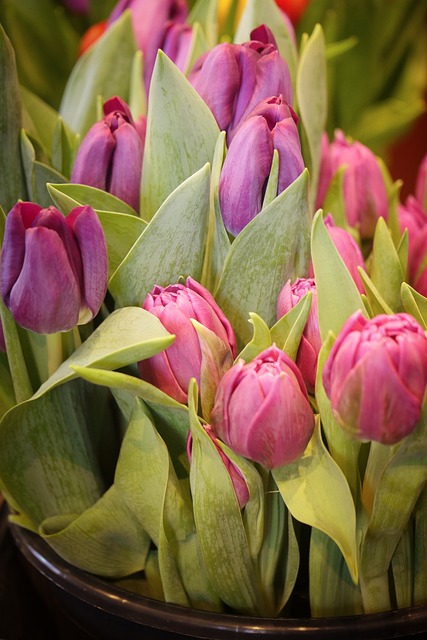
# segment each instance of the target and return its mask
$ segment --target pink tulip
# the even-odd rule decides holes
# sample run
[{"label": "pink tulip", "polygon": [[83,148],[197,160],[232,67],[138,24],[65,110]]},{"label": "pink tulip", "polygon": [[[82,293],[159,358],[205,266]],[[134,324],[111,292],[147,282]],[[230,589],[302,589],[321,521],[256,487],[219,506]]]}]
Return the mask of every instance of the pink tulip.
[{"label": "pink tulip", "polygon": [[356,312],[345,323],[332,348],[323,370],[323,380],[325,391],[331,402],[333,413],[344,430],[350,435],[361,440],[372,440],[387,444],[397,443],[413,431],[420,417],[422,403],[427,383],[427,338],[425,332],[412,316],[402,313],[391,315],[379,315],[369,320],[362,316],[361,312]]},{"label": "pink tulip", "polygon": [[306,325],[301,340],[297,356],[296,363],[300,370],[305,383],[310,392],[314,391],[316,379],[318,355],[322,344],[320,333],[318,316],[316,283],[313,278],[299,278],[291,284],[290,279],[284,286],[279,295],[277,305],[277,316],[280,318],[293,308],[308,292],[312,292],[312,299],[311,306]]},{"label": "pink tulip", "polygon": [[216,334],[230,350],[233,358],[236,356],[236,339],[231,325],[209,292],[192,278],[187,278],[186,285],[178,284],[169,285],[165,288],[156,285],[146,298],[142,307],[157,316],[168,331],[176,337],[173,344],[164,351],[138,364],[141,378],[153,384],[179,402],[187,403],[187,392],[190,379],[194,377],[199,386],[202,356],[198,335],[190,319],[194,319]]},{"label": "pink tulip", "polygon": [[98,313],[106,292],[108,269],[106,244],[102,227],[94,210],[88,206],[75,207],[65,218],[54,206],[45,209],[31,202],[18,202],[7,215],[0,267],[0,293],[18,325],[38,333],[51,333],[70,330],[77,324],[86,323]]},{"label": "pink tulip", "polygon": [[294,461],[302,455],[312,434],[314,426],[314,417],[308,399],[306,388],[298,367],[286,354],[274,345],[260,354],[252,361],[246,364],[241,359],[225,373],[218,386],[214,406],[211,415],[211,423],[214,433],[237,453],[261,464],[268,469],[275,468]]},{"label": "pink tulip", "polygon": [[408,230],[408,267],[407,272],[409,283],[422,295],[427,296],[427,213],[425,213],[417,199],[413,196],[409,196],[404,205],[399,205],[398,210],[398,216],[401,232]]},{"label": "pink tulip", "polygon": [[339,168],[346,166],[343,181],[343,191],[347,220],[350,226],[357,228],[362,238],[371,238],[374,234],[376,223],[379,217],[388,218],[388,199],[384,180],[376,157],[368,147],[356,141],[349,141],[341,130],[337,130],[333,141],[328,145],[327,140],[323,139],[321,167],[318,190],[317,205],[322,206],[324,198],[332,178]]}]

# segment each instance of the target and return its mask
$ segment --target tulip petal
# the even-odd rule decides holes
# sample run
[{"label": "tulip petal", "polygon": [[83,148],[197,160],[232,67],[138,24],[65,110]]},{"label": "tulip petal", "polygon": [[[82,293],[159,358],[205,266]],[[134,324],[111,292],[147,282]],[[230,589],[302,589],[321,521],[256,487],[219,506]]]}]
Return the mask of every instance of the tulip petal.
[{"label": "tulip petal", "polygon": [[108,170],[116,144],[115,140],[107,123],[103,120],[94,124],[88,132],[82,142],[78,150],[73,169],[70,181],[73,183],[85,184],[106,191]]},{"label": "tulip petal", "polygon": [[140,189],[142,164],[143,148],[141,139],[135,127],[128,123],[124,123],[113,133],[116,145],[112,158],[110,170],[110,181],[108,187],[109,192],[124,201],[135,209],[135,211],[139,211]]}]

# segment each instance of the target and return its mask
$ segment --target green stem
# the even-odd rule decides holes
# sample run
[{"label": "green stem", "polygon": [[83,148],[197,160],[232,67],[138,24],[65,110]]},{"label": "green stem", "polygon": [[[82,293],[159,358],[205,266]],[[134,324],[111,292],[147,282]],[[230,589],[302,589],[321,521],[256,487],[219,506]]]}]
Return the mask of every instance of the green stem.
[{"label": "green stem", "polygon": [[46,335],[47,366],[48,378],[59,368],[63,361],[62,333],[54,333]]},{"label": "green stem", "polygon": [[18,403],[25,401],[33,395],[33,391],[23,353],[16,325],[11,314],[0,297],[0,316],[5,340],[6,350],[16,401]]},{"label": "green stem", "polygon": [[381,575],[370,578],[366,580],[361,575],[360,580],[360,585],[365,614],[366,613],[373,613],[391,610],[391,604],[389,590],[389,583],[388,574],[386,573]]},{"label": "green stem", "polygon": [[427,565],[427,485],[425,485],[417,504],[415,511],[415,531],[414,554],[414,605],[423,604],[427,604],[427,573],[425,569]]}]

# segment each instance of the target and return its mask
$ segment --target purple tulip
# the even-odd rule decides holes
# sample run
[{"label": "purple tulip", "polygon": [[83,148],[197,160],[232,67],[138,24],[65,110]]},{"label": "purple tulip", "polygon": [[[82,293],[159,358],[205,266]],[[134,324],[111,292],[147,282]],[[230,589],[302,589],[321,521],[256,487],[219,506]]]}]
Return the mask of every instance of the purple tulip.
[{"label": "purple tulip", "polygon": [[306,325],[301,340],[297,355],[296,363],[300,370],[305,383],[309,391],[313,392],[315,387],[317,368],[318,355],[322,344],[319,325],[317,303],[317,292],[315,282],[313,278],[299,278],[291,284],[290,279],[283,287],[279,295],[277,305],[277,316],[280,318],[292,309],[308,292],[312,292],[312,302]]},{"label": "purple tulip", "polygon": [[182,403],[187,402],[187,393],[189,381],[194,377],[199,385],[202,360],[202,355],[197,332],[190,320],[194,319],[216,334],[230,350],[234,359],[236,355],[236,340],[232,327],[210,293],[201,285],[189,277],[186,281],[186,285],[178,284],[169,285],[165,288],[156,285],[146,298],[142,307],[157,316],[163,325],[175,338],[173,344],[164,351],[139,363],[139,370],[141,378],[153,384],[173,398]]},{"label": "purple tulip", "polygon": [[185,73],[187,65],[193,35],[193,31],[191,26],[187,24],[170,21],[166,26],[163,42],[161,48],[167,56],[171,59],[181,72]]},{"label": "purple tulip", "polygon": [[390,315],[380,315],[368,320],[358,311],[347,320],[333,346],[323,369],[323,380],[325,391],[331,402],[333,413],[344,430],[357,439],[378,441],[384,444],[395,444],[413,431],[420,417],[422,403],[427,383],[427,335],[411,315],[401,313]]},{"label": "purple tulip", "polygon": [[241,359],[225,373],[218,386],[214,407],[211,414],[211,423],[214,433],[237,453],[261,464],[269,470],[294,461],[302,455],[312,434],[314,426],[314,416],[309,403],[306,388],[298,367],[285,353],[273,345],[247,364]]},{"label": "purple tulip", "polygon": [[171,23],[178,24],[184,23],[188,15],[188,9],[186,0],[144,0],[120,0],[110,15],[107,25],[110,25],[121,16],[124,11],[130,9],[133,28],[137,45],[143,51],[144,69],[144,82],[147,94],[158,50],[163,49],[164,41]]},{"label": "purple tulip", "polygon": [[414,196],[409,196],[404,204],[399,205],[398,210],[398,216],[401,232],[408,229],[408,264],[407,273],[409,283],[420,293],[427,297],[427,215],[423,210],[418,200]]},{"label": "purple tulip", "polygon": [[[250,496],[247,484],[242,474],[239,469],[228,457],[220,446],[210,425],[203,425],[204,430],[209,436],[213,442],[228,472],[233,485],[240,509],[243,509],[249,500]],[[192,457],[192,435],[190,431],[187,442],[187,453],[190,464]]]},{"label": "purple tulip", "polygon": [[137,211],[139,210],[140,188],[144,140],[141,136],[145,131],[144,122],[135,124],[128,106],[123,100],[117,97],[113,97],[104,103],[104,118],[92,126],[81,143],[75,161],[71,177],[71,182],[84,184],[104,190],[123,200]]},{"label": "purple tulip", "polygon": [[37,333],[51,333],[70,330],[77,324],[88,322],[98,313],[107,289],[107,251],[103,230],[95,211],[89,206],[78,206],[65,217],[53,206],[44,209],[38,205],[30,202],[18,202],[7,215],[0,269],[0,293],[18,325]]},{"label": "purple tulip", "polygon": [[341,130],[336,130],[333,142],[328,146],[327,139],[323,138],[321,165],[318,190],[317,205],[322,206],[324,198],[332,178],[340,167],[346,166],[343,181],[343,191],[347,220],[350,226],[357,228],[362,238],[371,238],[374,234],[376,223],[379,217],[388,218],[388,200],[385,183],[376,157],[368,147],[356,141],[352,142],[347,139]]},{"label": "purple tulip", "polygon": [[277,149],[279,156],[278,194],[287,188],[301,173],[304,167],[297,125],[298,118],[282,96],[266,98],[259,103],[240,127],[230,144],[222,169],[219,186],[219,202],[224,223],[227,230],[235,236],[260,212],[273,158],[274,149]]},{"label": "purple tulip", "polygon": [[[332,215],[328,214],[324,219],[324,223],[334,245],[340,255],[355,283],[360,293],[365,293],[365,289],[358,268],[361,267],[366,271],[364,260],[359,246],[350,233],[344,229],[335,225]],[[314,277],[313,263],[310,263],[308,277]]]},{"label": "purple tulip", "polygon": [[271,96],[283,95],[287,103],[292,104],[292,86],[289,70],[286,63],[279,53],[273,34],[264,24],[250,33],[251,40],[240,45],[227,43],[221,43],[200,57],[196,62],[188,78],[193,86],[210,108],[221,130],[227,131],[227,143],[230,143],[240,125],[260,101]]}]

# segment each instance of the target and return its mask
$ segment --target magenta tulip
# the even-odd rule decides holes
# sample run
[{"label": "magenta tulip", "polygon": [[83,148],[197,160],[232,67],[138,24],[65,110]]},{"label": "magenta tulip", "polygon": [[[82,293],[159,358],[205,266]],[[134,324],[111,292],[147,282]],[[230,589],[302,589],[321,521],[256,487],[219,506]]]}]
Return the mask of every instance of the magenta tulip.
[{"label": "magenta tulip", "polygon": [[232,327],[210,293],[201,285],[191,278],[187,278],[185,285],[179,284],[170,285],[165,288],[156,285],[146,298],[142,307],[157,316],[168,331],[176,337],[173,344],[164,351],[138,364],[141,378],[153,384],[179,402],[187,403],[187,393],[189,381],[194,377],[200,386],[200,375],[202,360],[202,355],[197,332],[190,319],[194,319],[216,334],[229,349],[233,359],[236,355],[236,340]]},{"label": "magenta tulip", "polygon": [[[203,425],[204,430],[209,436],[213,442],[229,474],[239,505],[242,510],[249,500],[250,496],[248,487],[245,479],[237,466],[229,458],[221,447],[210,425]],[[192,435],[190,431],[187,443],[187,453],[190,463],[192,458]]]},{"label": "magenta tulip", "polygon": [[407,228],[408,234],[408,257],[407,274],[409,283],[422,295],[427,296],[427,213],[424,212],[418,200],[414,196],[409,196],[404,205],[399,205],[398,210],[398,216],[400,227],[402,234]]},{"label": "magenta tulip", "polygon": [[106,244],[102,227],[94,210],[88,206],[75,207],[65,218],[54,206],[45,209],[31,202],[18,202],[7,216],[0,268],[0,293],[18,325],[38,333],[51,333],[69,330],[77,324],[86,323],[98,313],[106,292],[108,269]]},{"label": "magenta tulip", "polygon": [[266,468],[271,469],[294,461],[302,455],[311,437],[314,426],[314,416],[309,403],[306,388],[298,367],[285,353],[273,345],[260,354],[252,361],[246,364],[241,359],[225,373],[218,386],[214,407],[211,414],[211,423],[214,433],[237,453],[262,464]]},{"label": "magenta tulip", "polygon": [[385,184],[380,167],[374,154],[369,148],[358,142],[347,139],[342,131],[337,130],[333,141],[328,146],[327,139],[323,139],[321,167],[318,190],[317,205],[322,207],[324,198],[332,178],[338,169],[345,166],[345,171],[343,181],[343,194],[347,219],[349,225],[356,228],[362,238],[371,238],[374,234],[376,223],[379,217],[388,218],[388,199]]},{"label": "magenta tulip", "polygon": [[119,0],[106,23],[110,25],[121,16],[125,10],[130,10],[135,38],[137,45],[143,52],[144,72],[144,82],[147,93],[149,92],[149,86],[158,50],[163,49],[165,37],[170,23],[179,24],[184,23],[188,15],[188,8],[185,0],[133,0]]},{"label": "magenta tulip", "polygon": [[279,295],[277,305],[277,315],[279,319],[288,312],[310,291],[312,295],[312,299],[311,306],[307,321],[301,340],[297,355],[296,363],[301,371],[305,384],[310,392],[314,391],[316,379],[318,355],[322,344],[319,325],[317,303],[317,292],[315,282],[313,278],[299,278],[293,283],[289,280],[282,289]]},{"label": "magenta tulip", "polygon": [[330,400],[333,412],[338,422],[349,435],[361,440],[372,440],[387,444],[397,443],[413,431],[420,417],[422,403],[427,383],[427,338],[425,332],[412,316],[402,313],[391,315],[379,315],[369,320],[362,316],[361,312],[356,312],[345,323],[332,348],[323,370],[323,380],[325,391]]},{"label": "magenta tulip", "polygon": [[188,79],[210,108],[221,130],[227,131],[227,143],[230,143],[240,125],[260,101],[271,96],[283,95],[286,102],[292,104],[292,85],[289,70],[286,63],[279,53],[273,34],[264,24],[250,33],[251,40],[240,45],[227,43],[221,43],[203,55],[196,62]]},{"label": "magenta tulip", "polygon": [[260,102],[241,126],[230,144],[222,169],[219,186],[219,202],[224,223],[227,230],[235,236],[261,211],[263,198],[271,167],[275,148],[279,155],[279,165],[278,194],[287,188],[301,173],[304,167],[297,125],[297,116],[282,96],[268,98]]},{"label": "magenta tulip", "polygon": [[135,124],[128,106],[125,102],[118,97],[114,97],[105,102],[104,107],[105,117],[91,127],[80,145],[75,161],[71,177],[71,182],[84,184],[104,190],[123,200],[137,211],[139,210],[140,188],[145,131],[145,122]]}]

